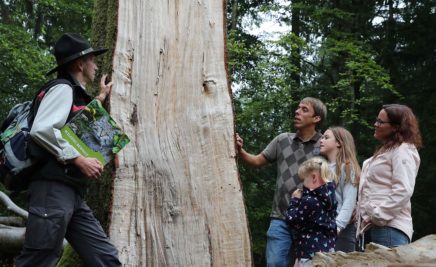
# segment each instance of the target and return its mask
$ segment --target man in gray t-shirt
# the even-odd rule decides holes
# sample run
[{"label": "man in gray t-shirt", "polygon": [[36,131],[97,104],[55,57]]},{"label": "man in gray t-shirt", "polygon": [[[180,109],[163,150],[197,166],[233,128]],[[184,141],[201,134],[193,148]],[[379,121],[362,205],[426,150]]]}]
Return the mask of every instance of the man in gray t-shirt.
[{"label": "man in gray t-shirt", "polygon": [[260,154],[256,155],[251,154],[243,149],[243,139],[237,135],[236,142],[240,158],[246,163],[253,167],[260,167],[273,162],[277,162],[277,178],[272,210],[271,215],[271,222],[267,234],[267,241],[266,256],[267,266],[289,266],[291,255],[292,235],[284,219],[284,213],[288,206],[291,194],[297,187],[297,185],[301,183],[297,173],[299,165],[307,159],[311,157],[319,154],[319,142],[321,134],[316,131],[316,126],[326,119],[327,112],[326,107],[319,99],[308,97],[300,101],[294,117],[294,126],[297,133],[283,133],[274,138],[270,143]]}]

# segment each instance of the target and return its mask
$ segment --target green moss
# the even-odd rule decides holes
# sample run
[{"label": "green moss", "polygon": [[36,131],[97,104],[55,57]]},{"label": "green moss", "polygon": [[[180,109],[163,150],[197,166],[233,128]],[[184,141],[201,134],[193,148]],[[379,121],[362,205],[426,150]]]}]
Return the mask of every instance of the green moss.
[{"label": "green moss", "polygon": [[70,245],[67,245],[64,249],[63,255],[57,265],[57,267],[82,267],[84,266],[78,255]]},{"label": "green moss", "polygon": [[118,0],[95,0],[94,12],[92,28],[92,42],[95,47],[104,47],[110,50],[102,56],[98,58],[99,69],[100,75],[103,73],[107,73],[110,75],[112,72],[112,60],[114,52],[117,34],[117,20]]}]

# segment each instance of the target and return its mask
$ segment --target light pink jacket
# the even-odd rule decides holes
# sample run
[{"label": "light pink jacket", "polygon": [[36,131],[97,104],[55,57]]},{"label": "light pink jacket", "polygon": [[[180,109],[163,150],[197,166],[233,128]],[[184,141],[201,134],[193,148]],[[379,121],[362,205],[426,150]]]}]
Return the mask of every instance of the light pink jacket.
[{"label": "light pink jacket", "polygon": [[402,143],[399,147],[376,156],[365,160],[363,164],[359,187],[357,209],[357,235],[361,234],[369,227],[374,226],[389,226],[400,230],[406,234],[411,241],[413,232],[413,226],[411,214],[411,197],[414,191],[415,181],[420,163],[420,158],[415,146],[407,143]]}]

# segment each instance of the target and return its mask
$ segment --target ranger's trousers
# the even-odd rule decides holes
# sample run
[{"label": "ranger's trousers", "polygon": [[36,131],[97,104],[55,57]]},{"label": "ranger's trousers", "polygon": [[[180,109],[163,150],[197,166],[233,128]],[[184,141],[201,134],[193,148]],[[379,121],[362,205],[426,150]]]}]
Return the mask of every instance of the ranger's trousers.
[{"label": "ranger's trousers", "polygon": [[31,266],[34,267],[48,267],[55,266],[59,259],[62,253],[62,247],[64,236],[81,258],[85,266],[91,266],[95,267],[102,266],[121,266],[116,248],[110,243],[100,224],[96,219],[88,206],[81,196],[77,194],[73,188],[62,183],[51,181],[42,180],[31,182],[29,189],[29,217],[27,223],[24,245],[21,253],[17,258],[15,263],[17,267]]}]

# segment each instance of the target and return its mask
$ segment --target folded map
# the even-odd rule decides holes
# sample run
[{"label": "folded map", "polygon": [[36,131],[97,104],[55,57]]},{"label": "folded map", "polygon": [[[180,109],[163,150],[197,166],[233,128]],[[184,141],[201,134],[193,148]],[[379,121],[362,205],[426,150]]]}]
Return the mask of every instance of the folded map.
[{"label": "folded map", "polygon": [[128,137],[124,132],[112,118],[98,100],[94,99],[78,114],[69,121],[61,130],[62,137],[67,141],[84,157],[92,157],[96,158],[104,165],[111,161],[114,157],[114,155],[127,145],[130,141]]}]

